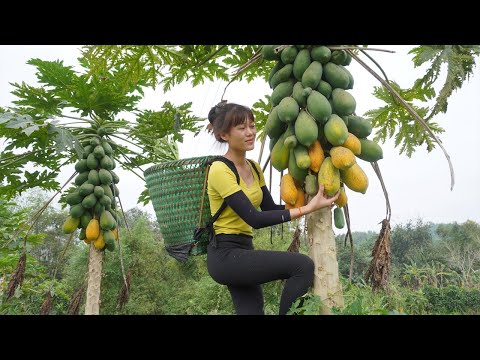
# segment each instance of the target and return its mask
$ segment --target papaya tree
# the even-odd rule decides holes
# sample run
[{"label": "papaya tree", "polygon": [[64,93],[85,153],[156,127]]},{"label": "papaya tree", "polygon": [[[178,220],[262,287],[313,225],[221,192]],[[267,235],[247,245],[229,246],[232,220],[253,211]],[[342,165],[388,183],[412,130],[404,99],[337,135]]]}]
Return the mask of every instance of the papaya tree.
[{"label": "papaya tree", "polygon": [[[12,92],[17,98],[10,107],[0,108],[0,138],[4,139],[4,149],[0,156],[0,196],[7,199],[23,193],[27,189],[37,187],[58,192],[33,216],[29,229],[19,229],[8,246],[24,246],[21,259],[25,259],[27,236],[43,211],[57,194],[61,193],[60,202],[69,206],[69,215],[63,225],[64,232],[73,235],[76,229],[80,229],[79,238],[90,245],[89,273],[86,310],[86,314],[98,314],[103,250],[115,250],[118,239],[117,220],[122,211],[119,178],[114,171],[117,166],[132,172],[143,181],[141,166],[178,158],[176,143],[183,140],[182,131],[199,131],[202,119],[191,114],[190,103],[175,105],[166,101],[160,111],[140,109],[138,105],[144,95],[143,89],[148,85],[141,77],[133,78],[129,69],[118,66],[107,71],[95,71],[87,58],[79,58],[82,71],[77,71],[59,61],[29,60],[28,64],[36,67],[36,75],[40,86],[14,83]],[[66,183],[62,185],[58,182],[59,175],[65,173],[67,164],[75,164],[75,169]],[[11,284],[18,284],[25,266],[23,261],[19,265]],[[146,189],[140,196],[139,202],[149,202]],[[175,53],[168,47],[164,47],[165,54]]]}]

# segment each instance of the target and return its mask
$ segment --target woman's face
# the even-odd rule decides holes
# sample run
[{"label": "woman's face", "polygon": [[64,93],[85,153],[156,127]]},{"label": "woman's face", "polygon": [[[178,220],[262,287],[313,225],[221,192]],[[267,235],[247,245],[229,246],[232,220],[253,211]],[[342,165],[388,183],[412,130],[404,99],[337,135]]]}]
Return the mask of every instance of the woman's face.
[{"label": "woman's face", "polygon": [[235,126],[230,129],[229,133],[222,136],[222,140],[223,139],[228,142],[229,146],[232,150],[245,151],[253,150],[254,149],[256,134],[256,129],[254,121],[247,119],[245,122]]}]

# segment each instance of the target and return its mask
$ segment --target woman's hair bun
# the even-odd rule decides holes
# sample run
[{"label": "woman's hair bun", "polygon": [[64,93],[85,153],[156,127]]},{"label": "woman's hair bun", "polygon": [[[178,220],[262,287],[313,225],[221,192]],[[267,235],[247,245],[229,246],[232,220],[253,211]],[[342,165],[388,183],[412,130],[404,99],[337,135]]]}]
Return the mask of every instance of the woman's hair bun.
[{"label": "woman's hair bun", "polygon": [[218,116],[222,110],[223,107],[227,104],[227,100],[221,100],[220,102],[210,109],[209,113],[208,114],[208,119],[211,124],[213,124],[214,121]]}]

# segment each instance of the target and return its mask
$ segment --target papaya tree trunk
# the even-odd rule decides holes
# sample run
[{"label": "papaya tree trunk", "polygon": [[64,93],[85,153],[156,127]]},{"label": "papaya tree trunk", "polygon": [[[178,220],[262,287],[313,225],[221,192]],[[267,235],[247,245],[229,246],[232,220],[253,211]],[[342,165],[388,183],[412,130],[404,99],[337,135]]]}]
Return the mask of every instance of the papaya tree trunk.
[{"label": "papaya tree trunk", "polygon": [[330,208],[325,208],[307,215],[307,228],[309,243],[310,244],[309,255],[315,263],[314,280],[314,293],[320,297],[324,305],[320,312],[323,314],[330,314],[333,306],[340,308],[344,306],[343,292],[339,277],[338,263],[337,260],[335,238],[332,226],[332,214]]},{"label": "papaya tree trunk", "polygon": [[103,251],[96,250],[92,242],[90,245],[89,256],[88,277],[87,294],[85,311],[85,315],[98,315],[99,313],[101,284],[102,266]]}]

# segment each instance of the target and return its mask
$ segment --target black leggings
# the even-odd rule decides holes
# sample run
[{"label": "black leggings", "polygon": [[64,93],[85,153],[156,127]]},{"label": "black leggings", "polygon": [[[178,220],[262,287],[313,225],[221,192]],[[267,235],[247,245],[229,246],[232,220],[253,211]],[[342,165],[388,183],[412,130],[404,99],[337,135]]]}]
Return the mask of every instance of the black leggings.
[{"label": "black leggings", "polygon": [[282,251],[253,250],[252,237],[244,235],[231,235],[221,234],[216,236],[217,240],[217,249],[208,244],[207,253],[207,265],[210,276],[217,282],[227,286],[231,294],[237,315],[264,315],[264,302],[261,284],[280,279],[287,279],[281,296],[279,314],[285,315],[295,300],[306,292],[313,282],[314,264],[312,260],[304,254]]}]

